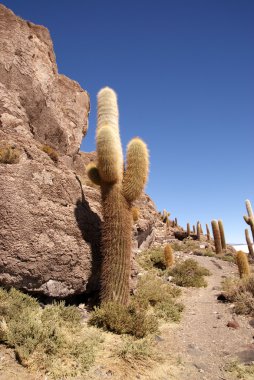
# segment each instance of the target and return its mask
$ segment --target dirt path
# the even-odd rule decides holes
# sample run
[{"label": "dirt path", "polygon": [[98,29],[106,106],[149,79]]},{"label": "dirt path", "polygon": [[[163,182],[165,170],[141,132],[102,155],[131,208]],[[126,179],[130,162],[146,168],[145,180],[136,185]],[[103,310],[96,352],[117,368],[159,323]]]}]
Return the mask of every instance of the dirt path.
[{"label": "dirt path", "polygon": [[[227,327],[228,321],[232,320],[232,309],[229,304],[224,304],[217,301],[217,296],[220,292],[220,284],[224,277],[230,277],[236,270],[235,265],[224,261],[208,257],[197,257],[196,255],[195,260],[210,270],[212,275],[207,278],[208,282],[208,287],[199,289],[186,289],[184,297],[185,310],[181,323],[168,333],[168,337],[171,341],[171,352],[179,354],[179,362],[182,362],[182,370],[179,376],[179,380],[217,380],[222,379],[233,380],[232,373],[227,372],[224,368],[226,363],[230,363],[236,358],[241,361],[254,361],[254,330],[249,323],[249,318],[237,316],[236,319],[240,326],[237,330]],[[169,346],[166,342],[164,346]]]}]

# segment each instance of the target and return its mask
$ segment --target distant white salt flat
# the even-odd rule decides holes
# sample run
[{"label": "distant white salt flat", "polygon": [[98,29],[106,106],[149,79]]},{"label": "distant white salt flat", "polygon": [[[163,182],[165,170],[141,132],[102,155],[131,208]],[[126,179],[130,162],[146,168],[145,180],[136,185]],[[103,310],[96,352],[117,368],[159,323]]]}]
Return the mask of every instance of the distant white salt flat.
[{"label": "distant white salt flat", "polygon": [[249,252],[248,249],[248,248],[247,244],[235,244],[237,245],[233,245],[233,246],[237,251],[240,250],[247,253]]}]

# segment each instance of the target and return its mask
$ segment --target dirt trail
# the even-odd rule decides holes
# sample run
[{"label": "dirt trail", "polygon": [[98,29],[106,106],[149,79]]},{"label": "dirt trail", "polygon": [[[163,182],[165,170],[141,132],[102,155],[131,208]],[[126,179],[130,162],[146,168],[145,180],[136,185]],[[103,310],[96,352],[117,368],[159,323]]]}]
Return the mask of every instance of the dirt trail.
[{"label": "dirt trail", "polygon": [[[237,330],[227,327],[228,321],[232,320],[232,309],[229,304],[224,304],[217,301],[217,296],[220,292],[220,284],[224,277],[230,277],[236,270],[236,266],[231,263],[208,257],[196,257],[194,258],[202,265],[210,270],[212,275],[207,277],[208,287],[199,289],[186,289],[184,296],[185,311],[179,325],[167,333],[171,343],[171,352],[179,354],[179,362],[183,363],[181,372],[179,375],[179,380],[217,380],[222,379],[233,380],[233,374],[224,370],[225,364],[237,359],[243,362],[254,361],[254,330],[249,323],[249,318],[242,316],[237,316],[236,319],[240,326]],[[164,346],[169,346],[166,342]]]}]

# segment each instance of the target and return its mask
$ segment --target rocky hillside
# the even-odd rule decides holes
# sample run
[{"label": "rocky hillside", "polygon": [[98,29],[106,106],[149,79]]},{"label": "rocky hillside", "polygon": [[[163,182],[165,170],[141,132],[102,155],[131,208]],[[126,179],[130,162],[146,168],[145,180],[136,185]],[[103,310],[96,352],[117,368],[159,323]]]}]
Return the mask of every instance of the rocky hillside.
[{"label": "rocky hillside", "polygon": [[[0,7],[0,157],[7,154],[7,161],[2,159],[0,167],[0,285],[13,286],[28,291],[54,297],[65,297],[98,289],[98,277],[100,273],[100,231],[101,217],[100,192],[88,182],[85,172],[85,165],[96,158],[94,153],[84,153],[79,151],[82,139],[87,133],[90,104],[87,92],[76,82],[58,73],[53,47],[49,32],[46,28],[21,19],[1,4]],[[137,204],[140,210],[140,217],[133,229],[133,248],[146,248],[157,239],[163,241],[166,235],[172,235],[172,229],[165,230],[165,226],[160,220],[155,205],[146,194]],[[135,263],[131,274],[135,276]]]}]

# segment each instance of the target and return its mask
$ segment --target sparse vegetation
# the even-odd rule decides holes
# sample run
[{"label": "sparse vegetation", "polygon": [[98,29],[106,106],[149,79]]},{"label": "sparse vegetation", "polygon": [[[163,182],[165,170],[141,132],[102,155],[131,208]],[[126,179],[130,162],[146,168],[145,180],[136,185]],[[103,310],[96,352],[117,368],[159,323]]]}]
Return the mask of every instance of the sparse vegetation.
[{"label": "sparse vegetation", "polygon": [[6,147],[0,147],[0,164],[14,164],[19,162],[20,155],[20,151],[14,147],[8,146],[4,146]]},{"label": "sparse vegetation", "polygon": [[237,361],[233,361],[224,367],[227,372],[229,372],[238,379],[243,380],[252,380],[254,375],[254,366],[252,363],[251,365],[249,364],[246,365],[241,363]]},{"label": "sparse vegetation", "polygon": [[50,374],[52,378],[57,379],[70,376],[76,376],[80,375],[89,368],[94,359],[94,350],[99,341],[99,335],[95,330],[84,327],[81,322],[81,313],[74,307],[66,307],[63,302],[48,305],[43,309],[41,309],[38,302],[33,298],[14,289],[7,291],[0,288],[0,338],[1,342],[14,349],[18,361],[24,366]]},{"label": "sparse vegetation", "polygon": [[169,274],[173,276],[173,280],[172,280],[176,285],[184,287],[203,287],[207,286],[207,283],[204,277],[210,275],[210,271],[205,268],[199,265],[195,260],[191,259],[187,259],[187,260],[177,264],[176,265],[170,272],[169,270]]},{"label": "sparse vegetation", "polygon": [[122,305],[115,302],[109,302],[104,304],[99,308],[95,308],[94,312],[93,312],[89,321],[89,324],[117,334],[129,334],[134,336],[137,338],[142,338],[158,330],[158,324],[157,320],[154,315],[149,315],[143,307],[132,301],[129,306]]},{"label": "sparse vegetation", "polygon": [[58,153],[51,147],[47,145],[43,145],[41,149],[44,152],[51,158],[51,160],[55,162],[56,163],[58,162],[59,158]]},{"label": "sparse vegetation", "polygon": [[223,288],[226,297],[229,301],[234,303],[234,311],[238,314],[243,314],[247,315],[254,316],[254,276],[250,276],[252,277],[242,279],[238,279],[228,278],[223,282]]}]

